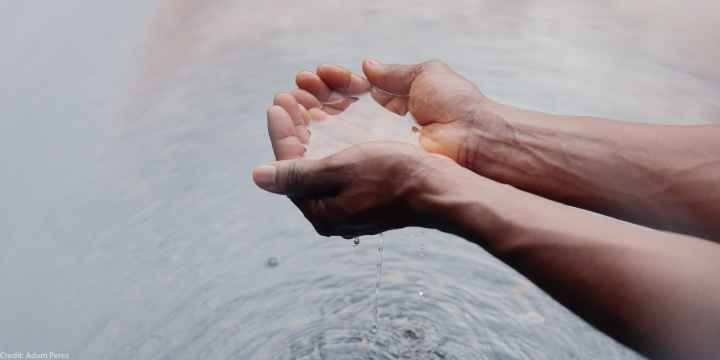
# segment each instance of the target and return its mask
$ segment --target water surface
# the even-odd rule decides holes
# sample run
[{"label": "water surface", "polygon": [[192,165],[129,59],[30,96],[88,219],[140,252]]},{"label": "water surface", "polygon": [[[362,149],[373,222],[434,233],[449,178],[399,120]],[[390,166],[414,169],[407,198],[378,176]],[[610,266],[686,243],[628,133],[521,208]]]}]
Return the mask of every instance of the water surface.
[{"label": "water surface", "polygon": [[[0,132],[0,287],[0,351],[66,351],[77,359],[605,359],[634,359],[638,356],[591,328],[481,249],[458,238],[431,231],[412,229],[386,233],[378,334],[371,338],[377,251],[374,238],[364,238],[356,249],[347,240],[320,238],[286,199],[258,191],[250,181],[250,168],[271,158],[263,114],[274,92],[292,88],[294,73],[328,61],[356,69],[365,55],[387,62],[413,62],[439,57],[478,84],[487,96],[517,105],[552,112],[593,115],[648,122],[698,122],[720,120],[720,41],[719,4],[703,1],[440,1],[197,1],[183,0],[103,2],[77,0],[64,2],[14,1],[0,3],[0,41],[3,45]],[[425,256],[417,254],[422,242]]]}]

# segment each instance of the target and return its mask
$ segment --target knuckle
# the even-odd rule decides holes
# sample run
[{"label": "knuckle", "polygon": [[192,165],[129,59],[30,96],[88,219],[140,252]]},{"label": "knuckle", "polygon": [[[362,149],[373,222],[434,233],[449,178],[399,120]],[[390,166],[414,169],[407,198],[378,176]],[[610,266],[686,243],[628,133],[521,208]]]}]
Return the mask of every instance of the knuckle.
[{"label": "knuckle", "polygon": [[[322,160],[321,164],[322,168],[328,173],[332,174],[333,178],[338,181],[342,182],[354,176],[354,172],[355,164],[347,161],[347,159],[342,152],[328,157]],[[351,151],[350,149],[345,151]]]},{"label": "knuckle", "polygon": [[302,185],[304,175],[302,170],[297,162],[292,162],[288,167],[286,177],[286,183],[289,189],[296,189]]},{"label": "knuckle", "polygon": [[329,170],[327,171],[335,172],[341,169],[346,165],[342,158],[341,154],[334,154],[321,160],[321,164],[323,168]]},{"label": "knuckle", "polygon": [[411,83],[413,82],[421,76],[447,68],[446,64],[440,60],[432,59],[433,60],[426,61],[414,66],[410,74]]}]

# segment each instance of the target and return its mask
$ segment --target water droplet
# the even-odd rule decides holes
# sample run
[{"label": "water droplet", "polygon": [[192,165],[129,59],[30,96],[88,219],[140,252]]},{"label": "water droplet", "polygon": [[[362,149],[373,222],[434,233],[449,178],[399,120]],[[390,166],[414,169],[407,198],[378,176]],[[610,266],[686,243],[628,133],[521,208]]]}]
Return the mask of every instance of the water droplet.
[{"label": "water droplet", "polygon": [[273,268],[278,266],[279,264],[279,263],[278,259],[274,257],[271,257],[267,259],[266,262],[267,267]]},{"label": "water droplet", "polygon": [[[418,288],[418,292],[417,292],[420,297],[423,297],[424,293],[422,289],[423,289],[422,278],[422,273],[418,274],[420,275],[417,281],[416,280],[416,284]],[[419,245],[418,254],[420,258],[421,262],[425,255],[425,246],[421,239],[421,241]]]},{"label": "water droplet", "polygon": [[359,245],[360,244],[360,240],[359,237],[355,237],[354,239],[353,237],[353,245],[351,246],[355,247]]},{"label": "water droplet", "polygon": [[361,348],[363,351],[367,353],[370,349],[370,341],[367,336],[365,336],[363,335],[361,339]]},{"label": "water droplet", "polygon": [[382,233],[378,238],[378,251],[377,272],[375,292],[374,317],[374,323],[373,327],[374,331],[377,331],[378,324],[379,318],[379,300],[380,286],[382,277],[383,255],[384,239]]}]

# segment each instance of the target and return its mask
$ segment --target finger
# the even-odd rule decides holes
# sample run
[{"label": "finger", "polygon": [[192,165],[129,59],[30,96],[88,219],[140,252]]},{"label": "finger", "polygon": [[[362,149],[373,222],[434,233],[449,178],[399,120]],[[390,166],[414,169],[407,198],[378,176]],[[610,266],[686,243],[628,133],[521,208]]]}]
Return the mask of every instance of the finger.
[{"label": "finger", "polygon": [[294,97],[288,93],[278,93],[274,99],[274,104],[282,107],[290,116],[295,126],[295,134],[302,143],[307,143],[309,137],[309,133],[306,127],[304,112],[304,108],[301,108]]},{"label": "finger", "polygon": [[325,120],[330,117],[330,114],[321,109],[315,108],[313,108],[308,111],[313,122],[314,121],[321,121]]},{"label": "finger", "polygon": [[288,93],[279,93],[274,97],[273,101],[274,105],[277,105],[281,107],[290,115],[291,119],[295,125],[304,125],[301,110],[296,100],[293,96]]},{"label": "finger", "polygon": [[310,109],[322,106],[321,105],[321,102],[312,94],[305,90],[301,89],[294,89],[291,93],[295,98],[297,102],[303,105],[306,109]]},{"label": "finger", "polygon": [[253,171],[253,179],[258,186],[267,191],[298,198],[309,197],[320,197],[329,196],[335,193],[340,185],[338,176],[332,176],[325,163],[324,159],[296,159],[292,160],[279,161],[256,167]]},{"label": "finger", "polygon": [[410,65],[382,64],[372,59],[368,59],[363,62],[363,71],[367,78],[371,84],[393,94],[400,95],[408,95],[413,81],[418,74],[422,67],[420,64]]},{"label": "finger", "polygon": [[355,97],[347,96],[349,97],[344,98],[340,101],[335,102],[330,104],[323,104],[320,108],[327,113],[332,115],[337,114],[342,112],[349,107],[353,103],[359,99]]},{"label": "finger", "polygon": [[380,89],[374,86],[371,91],[371,95],[379,104],[387,109],[400,115],[405,115],[408,110],[408,98],[395,96]]},{"label": "finger", "polygon": [[[298,104],[298,105],[301,109],[302,116],[304,124],[306,125],[306,129],[307,129],[307,125],[309,125],[311,118],[309,111],[302,104]],[[310,132],[308,128],[308,133]]]},{"label": "finger", "polygon": [[408,101],[406,98],[396,97],[386,104],[384,107],[390,111],[403,116],[408,112]]},{"label": "finger", "polygon": [[342,110],[334,108],[335,107],[329,106],[323,106],[322,109],[325,113],[332,116],[332,115],[336,115],[342,113]]},{"label": "finger", "polygon": [[317,74],[306,71],[302,71],[296,77],[296,82],[297,86],[313,95],[322,103],[331,103],[337,101],[342,100],[343,96],[337,93],[334,93],[322,80]]},{"label": "finger", "polygon": [[267,112],[267,122],[269,135],[275,155],[277,160],[282,160],[298,158],[303,156],[305,152],[305,148],[296,135],[295,130],[295,126],[289,114],[280,106],[274,105],[269,108]]},{"label": "finger", "polygon": [[376,87],[371,88],[371,95],[374,100],[383,107],[396,97],[397,96],[395,96]]},{"label": "finger", "polygon": [[348,95],[357,95],[366,92],[370,89],[370,83],[365,79],[357,75],[346,69],[336,65],[328,65],[327,64],[318,66],[316,73],[321,79],[332,91],[336,91]]}]

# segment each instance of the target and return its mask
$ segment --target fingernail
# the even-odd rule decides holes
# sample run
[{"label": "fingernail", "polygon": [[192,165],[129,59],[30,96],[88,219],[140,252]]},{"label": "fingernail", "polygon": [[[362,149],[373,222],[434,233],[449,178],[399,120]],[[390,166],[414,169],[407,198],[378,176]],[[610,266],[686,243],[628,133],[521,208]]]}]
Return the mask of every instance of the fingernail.
[{"label": "fingernail", "polygon": [[366,63],[371,66],[374,66],[379,65],[379,62],[371,58],[367,58],[369,59],[366,59]]},{"label": "fingernail", "polygon": [[310,76],[311,77],[315,75],[315,73],[310,71],[304,70],[302,71],[301,71],[295,76],[298,77],[302,77],[300,76],[306,77]]},{"label": "fingernail", "polygon": [[331,104],[340,102],[346,98],[342,95],[336,92],[331,92],[326,103],[327,104]]},{"label": "fingernail", "polygon": [[253,179],[256,184],[260,187],[266,190],[270,190],[275,184],[276,173],[276,169],[274,166],[266,165],[256,167],[253,171]]},{"label": "fingernail", "polygon": [[336,68],[336,66],[332,64],[321,64],[317,66],[316,72],[320,72],[321,68]]}]

